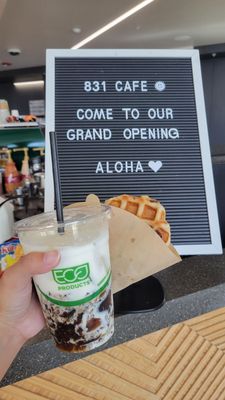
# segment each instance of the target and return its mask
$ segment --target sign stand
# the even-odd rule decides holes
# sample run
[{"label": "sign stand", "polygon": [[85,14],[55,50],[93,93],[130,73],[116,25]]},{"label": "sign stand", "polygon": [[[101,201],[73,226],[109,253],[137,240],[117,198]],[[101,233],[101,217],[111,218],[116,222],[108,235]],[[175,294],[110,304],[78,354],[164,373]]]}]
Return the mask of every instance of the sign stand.
[{"label": "sign stand", "polygon": [[159,308],[164,304],[165,300],[164,294],[164,290],[159,280],[153,276],[150,276],[126,288],[119,292],[114,295],[114,304],[115,314],[122,314],[137,313],[144,312],[153,311]]}]

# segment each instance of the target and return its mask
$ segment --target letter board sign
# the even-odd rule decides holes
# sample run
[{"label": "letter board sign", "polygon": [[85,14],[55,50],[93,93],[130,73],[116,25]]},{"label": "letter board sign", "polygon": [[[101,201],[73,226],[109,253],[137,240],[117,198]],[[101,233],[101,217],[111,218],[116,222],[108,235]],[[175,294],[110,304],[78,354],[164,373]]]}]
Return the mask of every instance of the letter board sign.
[{"label": "letter board sign", "polygon": [[87,194],[94,193],[102,200],[121,194],[146,195],[156,198],[165,206],[172,233],[172,242],[180,254],[208,254],[221,252],[221,244],[206,119],[199,57],[198,50],[47,50],[47,67],[46,84],[47,88],[46,131],[46,184],[45,209],[50,211],[54,207],[53,189],[48,132],[55,131],[57,136],[63,205],[84,200]]}]

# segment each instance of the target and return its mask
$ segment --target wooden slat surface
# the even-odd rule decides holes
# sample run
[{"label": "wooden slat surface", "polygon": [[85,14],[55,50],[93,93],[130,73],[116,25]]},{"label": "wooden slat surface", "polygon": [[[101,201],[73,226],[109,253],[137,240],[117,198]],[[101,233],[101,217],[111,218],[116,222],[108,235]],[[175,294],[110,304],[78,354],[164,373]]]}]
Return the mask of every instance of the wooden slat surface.
[{"label": "wooden slat surface", "polygon": [[67,400],[71,399],[80,400],[196,400],[225,400],[225,307],[173,326],[117,346],[30,378],[0,389],[0,400]]}]

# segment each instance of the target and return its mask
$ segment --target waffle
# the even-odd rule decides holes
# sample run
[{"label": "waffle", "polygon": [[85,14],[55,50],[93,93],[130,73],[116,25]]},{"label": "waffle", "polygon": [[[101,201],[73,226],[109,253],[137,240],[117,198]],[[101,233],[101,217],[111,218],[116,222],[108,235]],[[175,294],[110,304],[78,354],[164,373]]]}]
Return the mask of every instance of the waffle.
[{"label": "waffle", "polygon": [[170,227],[166,219],[166,212],[164,207],[160,203],[160,202],[148,196],[133,196],[125,194],[106,200],[106,204],[120,208],[129,212],[135,215],[144,221],[150,226],[151,226],[167,245],[171,244],[170,243]]}]

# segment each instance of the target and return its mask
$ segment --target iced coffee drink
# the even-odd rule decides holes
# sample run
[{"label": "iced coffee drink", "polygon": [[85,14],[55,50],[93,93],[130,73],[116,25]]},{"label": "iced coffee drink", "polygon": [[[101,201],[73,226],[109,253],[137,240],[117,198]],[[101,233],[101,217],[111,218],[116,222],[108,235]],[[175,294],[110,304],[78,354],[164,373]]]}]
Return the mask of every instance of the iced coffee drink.
[{"label": "iced coffee drink", "polygon": [[64,213],[65,227],[63,234],[58,233],[58,226],[54,212],[41,214],[21,221],[17,225],[18,234],[25,253],[33,251],[46,251],[58,249],[61,255],[60,264],[51,271],[45,274],[35,276],[34,281],[37,292],[47,324],[55,340],[57,347],[62,350],[73,352],[87,351],[95,348],[105,343],[112,335],[114,330],[113,307],[111,288],[111,270],[110,265],[108,228],[109,208],[102,206],[84,206],[71,209],[66,209]]}]

